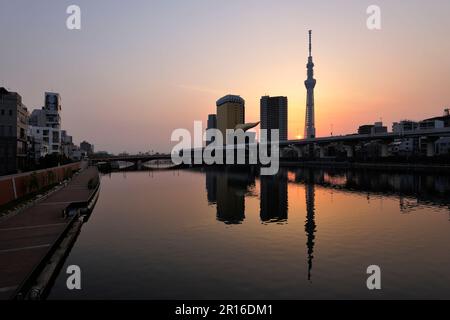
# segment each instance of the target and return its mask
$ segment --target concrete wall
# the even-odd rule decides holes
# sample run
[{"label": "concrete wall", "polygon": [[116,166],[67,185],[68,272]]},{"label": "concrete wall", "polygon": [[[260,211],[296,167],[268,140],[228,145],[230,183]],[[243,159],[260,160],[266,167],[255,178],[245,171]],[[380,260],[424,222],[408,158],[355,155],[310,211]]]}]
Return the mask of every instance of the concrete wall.
[{"label": "concrete wall", "polygon": [[43,188],[54,183],[58,183],[64,180],[67,175],[70,171],[76,171],[80,169],[85,165],[78,161],[77,163],[41,170],[18,174],[0,177],[0,205],[3,205],[16,199],[18,199],[30,193],[38,191],[36,187],[37,184],[39,189]]}]

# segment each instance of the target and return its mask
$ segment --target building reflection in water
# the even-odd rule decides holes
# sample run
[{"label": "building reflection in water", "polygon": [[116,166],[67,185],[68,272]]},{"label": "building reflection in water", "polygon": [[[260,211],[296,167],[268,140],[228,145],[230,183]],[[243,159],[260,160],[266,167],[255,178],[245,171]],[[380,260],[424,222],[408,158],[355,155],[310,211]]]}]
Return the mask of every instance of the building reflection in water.
[{"label": "building reflection in water", "polygon": [[220,172],[207,170],[206,173],[206,179],[207,199],[210,204],[216,204],[217,214],[217,220],[218,220],[227,224],[240,224],[245,218],[245,197],[249,192],[250,187],[255,185],[255,174],[251,171],[231,170],[230,170],[218,171]]},{"label": "building reflection in water", "polygon": [[212,205],[217,203],[217,173],[214,171],[207,170],[209,171],[206,171],[206,187],[208,204]]},{"label": "building reflection in water", "polygon": [[[412,211],[422,206],[443,207],[448,207],[450,203],[450,179],[447,175],[442,177],[426,174],[386,173],[350,170],[336,170],[304,169],[282,170],[275,176],[259,176],[260,188],[259,192],[260,202],[260,218],[263,223],[283,223],[288,221],[288,183],[304,185],[306,204],[306,218],[305,225],[308,273],[307,277],[311,282],[317,228],[315,217],[315,185],[345,193],[358,193],[366,196],[369,202],[372,196],[397,196],[399,200],[400,212],[404,213]],[[241,170],[226,169],[222,170],[206,170],[206,186],[208,203],[216,205],[217,219],[227,224],[241,224],[245,218],[245,197],[252,194],[251,190],[255,183],[256,174],[251,170]]]},{"label": "building reflection in water", "polygon": [[278,175],[264,176],[260,176],[260,218],[262,222],[267,223],[275,222],[280,223],[287,221],[288,215],[288,186],[287,171],[280,171]]},{"label": "building reflection in water", "polygon": [[[344,193],[356,193],[365,195],[369,202],[372,197],[398,197],[400,210],[403,213],[408,213],[422,207],[432,207],[441,208],[450,206],[450,175],[439,175],[427,173],[407,173],[391,172],[387,173],[378,171],[360,170],[334,169],[309,169],[313,172],[312,177],[315,184],[325,188],[329,188]],[[304,169],[298,169],[294,171],[296,176],[295,183],[304,184],[308,181],[308,170]]]}]

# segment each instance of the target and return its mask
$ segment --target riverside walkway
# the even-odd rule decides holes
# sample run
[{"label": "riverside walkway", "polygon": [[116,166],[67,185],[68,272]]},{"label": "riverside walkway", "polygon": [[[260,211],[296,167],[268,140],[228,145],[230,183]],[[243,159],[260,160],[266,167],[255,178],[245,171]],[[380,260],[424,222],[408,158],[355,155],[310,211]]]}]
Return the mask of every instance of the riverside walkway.
[{"label": "riverside walkway", "polygon": [[98,177],[97,168],[91,167],[78,173],[66,186],[50,195],[45,199],[17,214],[0,221],[0,299],[8,299],[13,298],[18,289],[22,286],[39,264],[50,255],[51,251],[67,230],[72,219],[64,216],[63,211],[73,202],[87,202],[92,196],[96,189],[89,186],[89,181]]}]

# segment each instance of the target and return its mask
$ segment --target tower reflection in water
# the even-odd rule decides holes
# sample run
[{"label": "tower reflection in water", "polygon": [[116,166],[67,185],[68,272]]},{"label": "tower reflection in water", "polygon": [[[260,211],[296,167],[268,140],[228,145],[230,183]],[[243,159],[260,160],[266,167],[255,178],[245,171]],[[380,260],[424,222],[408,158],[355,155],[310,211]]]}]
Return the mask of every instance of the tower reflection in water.
[{"label": "tower reflection in water", "polygon": [[303,168],[299,169],[282,169],[276,176],[259,176],[252,170],[236,170],[231,168],[222,170],[206,170],[206,184],[208,203],[216,205],[217,215],[218,220],[227,224],[241,224],[245,218],[245,196],[255,196],[254,188],[256,177],[259,181],[259,209],[260,219],[263,224],[275,223],[280,224],[286,223],[288,218],[288,184],[294,184],[303,186],[305,190],[306,210],[306,218],[304,226],[306,237],[308,276],[308,280],[311,280],[317,229],[315,207],[316,185],[323,189],[329,189],[344,194],[355,194],[364,195],[370,203],[371,198],[397,198],[401,213],[411,213],[424,207],[435,209],[439,212],[446,212],[439,209],[450,207],[450,177],[446,175],[441,175],[410,173],[394,173],[374,172],[362,170],[328,170]]},{"label": "tower reflection in water", "polygon": [[[312,266],[314,255],[315,235],[316,231],[315,216],[315,192],[314,177],[312,171],[305,171],[304,174],[305,191],[306,205],[306,214],[305,229],[307,240],[306,244],[307,246],[307,250],[308,276],[308,280],[311,280],[311,274]],[[295,178],[297,183],[300,177],[299,172],[298,171]]]},{"label": "tower reflection in water", "polygon": [[[245,218],[245,195],[253,195],[250,189],[255,185],[255,181],[256,175],[249,171],[222,171],[206,170],[206,184],[208,204],[216,204],[217,216],[217,220],[229,224],[240,224]],[[281,224],[288,221],[288,171],[281,171],[276,175],[259,177],[260,183],[260,188],[259,192],[260,200],[260,218],[262,223],[277,223]],[[315,194],[314,177],[312,171],[297,171],[295,182],[305,184],[306,212],[305,230],[307,240],[306,244],[307,248],[308,280],[311,280],[311,276],[315,239],[316,226],[315,221]]]}]

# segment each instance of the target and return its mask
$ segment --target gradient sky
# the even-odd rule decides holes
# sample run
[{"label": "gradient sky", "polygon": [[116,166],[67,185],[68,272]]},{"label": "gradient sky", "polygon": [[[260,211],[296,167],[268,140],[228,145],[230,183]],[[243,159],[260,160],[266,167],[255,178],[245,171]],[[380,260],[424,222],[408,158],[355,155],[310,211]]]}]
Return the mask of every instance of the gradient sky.
[{"label": "gradient sky", "polygon": [[[390,127],[392,122],[406,118],[417,120],[436,115],[441,115],[445,106],[450,106],[450,0],[417,1],[346,0],[326,1],[274,0],[129,0],[64,1],[60,0],[0,0],[0,85],[20,93],[29,110],[43,106],[44,91],[55,91],[61,93],[63,105],[63,128],[73,135],[76,144],[85,139],[95,144],[97,150],[107,150],[112,152],[169,151],[171,147],[170,136],[174,128],[193,128],[193,120],[206,120],[207,113],[214,113],[216,99],[228,93],[241,95],[246,101],[246,121],[251,122],[259,120],[259,98],[264,94],[289,96],[289,137],[294,138],[303,132],[306,94],[303,82],[306,77],[307,47],[307,29],[313,29],[313,54],[316,66],[316,126],[318,136],[330,135],[332,125],[334,134],[354,133],[359,125],[382,120]],[[66,28],[66,9],[69,4],[78,4],[82,11],[82,31],[71,31]],[[366,26],[366,8],[372,4],[380,5],[382,12],[382,31],[369,31]]]}]

